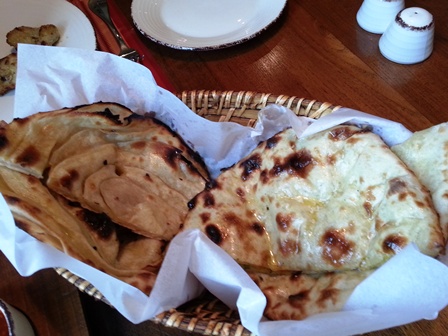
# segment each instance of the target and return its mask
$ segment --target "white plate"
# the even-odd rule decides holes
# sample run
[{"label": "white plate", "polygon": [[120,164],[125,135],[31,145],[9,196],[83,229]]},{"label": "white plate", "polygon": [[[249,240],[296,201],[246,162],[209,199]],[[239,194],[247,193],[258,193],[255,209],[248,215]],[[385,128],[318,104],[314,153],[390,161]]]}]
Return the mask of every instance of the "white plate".
[{"label": "white plate", "polygon": [[155,42],[177,49],[198,50],[217,49],[227,47],[247,41],[265,29],[279,17],[288,0],[172,0],[133,0],[131,13],[136,26],[142,33]]},{"label": "white plate", "polygon": [[[85,15],[76,7],[70,3],[64,0],[0,0],[0,59],[12,52],[13,48],[6,43],[6,34],[11,30],[19,26],[26,26],[37,27],[44,24],[53,24],[57,26],[61,34],[61,38],[57,45],[58,46],[79,48],[95,50],[96,46],[95,34],[92,25]],[[14,102],[14,90],[0,97],[0,119],[4,120],[8,122],[12,119]]]}]

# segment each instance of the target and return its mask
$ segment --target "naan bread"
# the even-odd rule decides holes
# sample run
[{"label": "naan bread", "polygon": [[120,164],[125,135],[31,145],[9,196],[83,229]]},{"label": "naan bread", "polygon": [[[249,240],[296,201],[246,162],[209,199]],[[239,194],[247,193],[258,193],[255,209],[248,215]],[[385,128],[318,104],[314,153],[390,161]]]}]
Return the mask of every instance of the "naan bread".
[{"label": "naan bread", "polygon": [[189,203],[191,209],[185,220],[184,229],[198,228],[243,266],[268,299],[264,316],[274,320],[292,319],[299,320],[314,314],[341,310],[356,286],[394,254],[411,242],[416,243],[423,253],[434,256],[440,253],[444,245],[442,231],[428,191],[414,175],[376,134],[353,126],[339,126],[299,140],[294,131],[288,129],[263,142],[249,155],[223,173]]},{"label": "naan bread", "polygon": [[382,264],[403,247],[412,242],[416,243],[423,253],[433,256],[438,255],[444,245],[441,228],[429,194],[413,174],[391,151],[377,135],[353,126],[339,126],[299,140],[292,129],[288,129],[263,142],[250,154],[218,177],[211,187],[196,196],[190,203],[190,211],[185,221],[184,228],[199,228],[213,241],[224,249],[238,262],[250,270],[267,271],[301,271],[305,273],[374,269]]},{"label": "naan bread", "polygon": [[403,160],[404,163],[416,174],[419,179],[430,191],[435,209],[439,213],[441,225],[446,239],[448,236],[448,123],[443,123],[415,133],[406,141],[401,144],[392,147],[392,151]]},{"label": "naan bread", "polygon": [[72,256],[128,283],[147,293],[151,291],[167,245],[172,237],[178,232],[188,209],[187,204],[190,199],[204,188],[208,180],[208,173],[201,159],[169,128],[148,115],[143,116],[134,114],[126,108],[118,104],[99,103],[89,105],[36,114],[24,119],[15,119],[9,124],[2,122],[0,126],[0,189],[13,214],[17,226],[43,242],[47,243]]}]

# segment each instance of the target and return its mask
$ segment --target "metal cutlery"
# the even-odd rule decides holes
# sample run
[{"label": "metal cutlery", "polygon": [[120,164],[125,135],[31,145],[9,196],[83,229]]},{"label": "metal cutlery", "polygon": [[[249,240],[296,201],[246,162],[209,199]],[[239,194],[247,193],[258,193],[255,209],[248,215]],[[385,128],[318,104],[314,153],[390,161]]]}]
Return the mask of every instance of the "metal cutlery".
[{"label": "metal cutlery", "polygon": [[121,36],[110,17],[109,9],[108,5],[107,0],[89,0],[88,5],[91,11],[94,13],[104,21],[113,34],[118,44],[120,49],[119,56],[136,62],[140,62],[141,58],[138,52],[127,45]]}]

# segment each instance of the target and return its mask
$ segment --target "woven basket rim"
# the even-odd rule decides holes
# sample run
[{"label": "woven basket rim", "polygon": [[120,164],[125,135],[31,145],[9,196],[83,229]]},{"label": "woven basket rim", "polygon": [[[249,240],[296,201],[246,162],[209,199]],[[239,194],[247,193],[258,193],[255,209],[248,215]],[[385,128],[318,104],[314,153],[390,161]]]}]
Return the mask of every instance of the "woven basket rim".
[{"label": "woven basket rim", "polygon": [[247,126],[255,126],[259,111],[269,105],[274,104],[280,105],[286,107],[299,116],[304,116],[316,119],[333,112],[342,107],[326,102],[322,102],[315,100],[279,94],[263,93],[252,91],[227,91],[205,90],[192,90],[180,92],[177,96],[195,113],[207,119],[220,122],[227,121],[232,121]]},{"label": "woven basket rim", "polygon": [[[246,126],[255,126],[259,111],[271,104],[277,104],[288,108],[299,116],[304,116],[316,119],[333,112],[342,107],[325,102],[302,98],[295,96],[280,95],[250,91],[187,90],[177,94],[177,97],[195,113],[207,119],[219,122],[230,121]],[[181,306],[162,313],[151,320],[161,325],[203,335],[230,336],[254,336],[251,332],[242,326],[237,312],[228,308],[220,301],[206,291],[202,296]],[[84,293],[111,306],[110,302],[92,284],[63,267],[59,267],[54,269],[58,274]]]}]

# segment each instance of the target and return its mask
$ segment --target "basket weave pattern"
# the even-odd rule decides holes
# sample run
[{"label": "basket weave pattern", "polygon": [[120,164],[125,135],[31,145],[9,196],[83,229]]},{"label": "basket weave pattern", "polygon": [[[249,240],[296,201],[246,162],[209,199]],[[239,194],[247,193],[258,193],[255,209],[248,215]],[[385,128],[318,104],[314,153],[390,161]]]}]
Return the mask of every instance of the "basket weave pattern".
[{"label": "basket weave pattern", "polygon": [[298,116],[304,116],[317,119],[334,111],[341,107],[302,98],[299,98],[295,96],[275,95],[268,93],[260,93],[249,91],[216,91],[197,90],[193,91],[185,91],[177,96],[195,113],[209,120],[221,122],[228,121],[235,122],[247,126],[254,126],[257,120],[259,111],[272,103],[284,106],[290,109]]},{"label": "basket weave pattern", "polygon": [[[287,107],[299,116],[304,116],[316,119],[333,112],[341,107],[293,96],[277,95],[247,91],[218,91],[194,90],[181,92],[178,97],[195,113],[209,120],[220,122],[229,121],[252,127],[256,124],[259,111],[270,104],[277,104]],[[255,336],[242,326],[239,317],[238,312],[230,309],[223,303],[211,294],[207,292],[201,296],[177,308],[162,313],[155,317],[152,321],[161,325],[203,335],[226,336]],[[108,301],[92,284],[63,268],[55,268],[56,272],[83,292],[105,303],[111,305]]]}]

